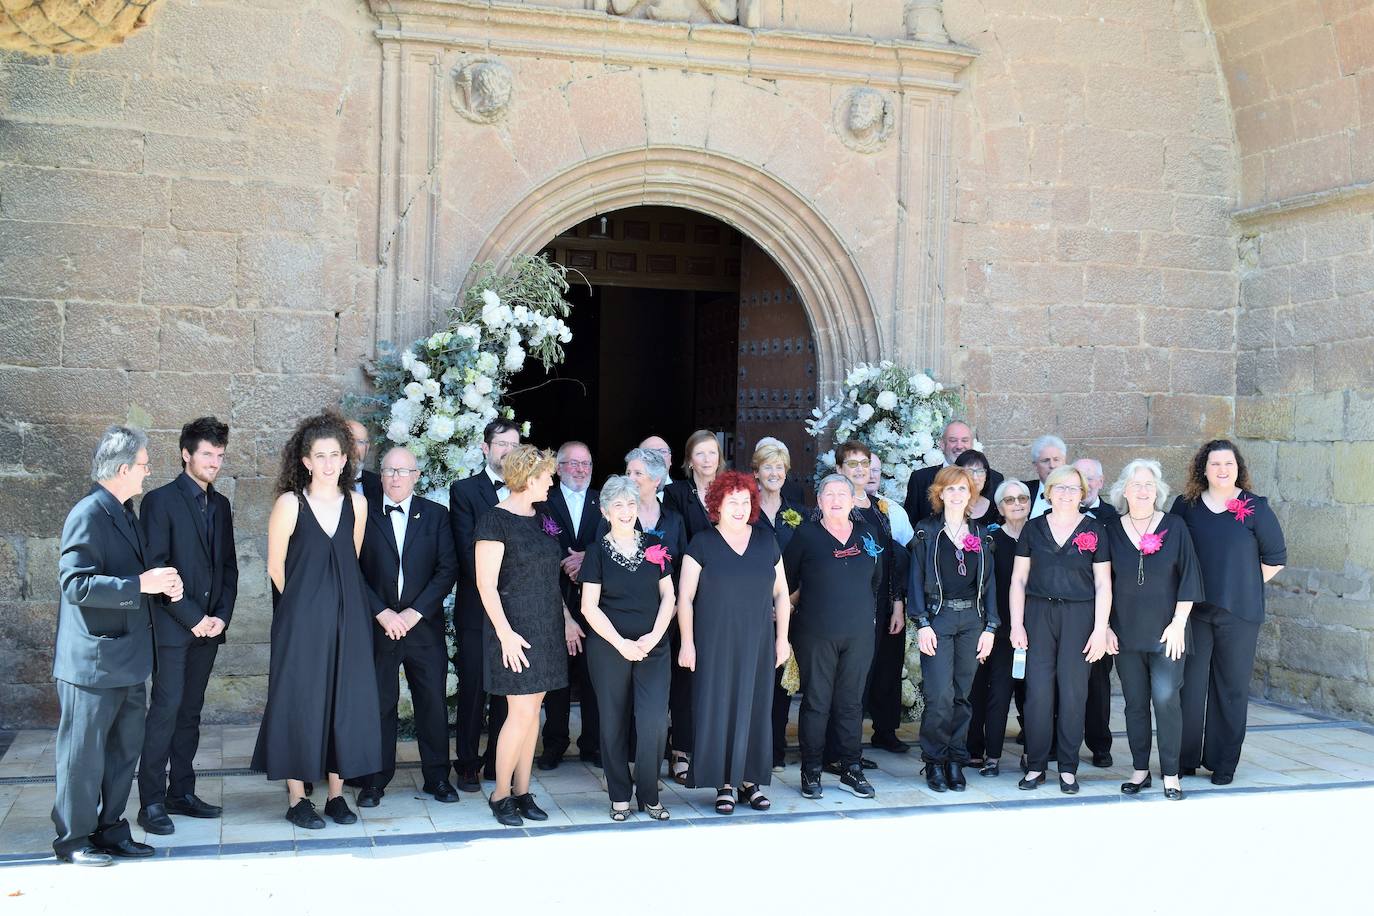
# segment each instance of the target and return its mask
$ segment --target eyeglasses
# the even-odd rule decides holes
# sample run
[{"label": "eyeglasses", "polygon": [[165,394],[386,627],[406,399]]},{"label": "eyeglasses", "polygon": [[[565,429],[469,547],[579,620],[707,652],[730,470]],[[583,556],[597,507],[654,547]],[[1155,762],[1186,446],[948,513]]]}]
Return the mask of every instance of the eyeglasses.
[{"label": "eyeglasses", "polygon": [[1075,485],[1060,484],[1051,488],[1051,492],[1060,494],[1077,493],[1082,494],[1081,486]]},{"label": "eyeglasses", "polygon": [[379,473],[382,478],[393,478],[398,477],[405,478],[419,473],[419,469],[401,468],[382,468]]},{"label": "eyeglasses", "polygon": [[589,460],[566,460],[558,463],[559,465],[573,469],[590,470],[594,464]]},{"label": "eyeglasses", "polygon": [[1029,497],[1024,495],[1016,495],[1012,496],[1006,496],[1000,501],[1004,504],[1025,504],[1030,502]]},{"label": "eyeglasses", "polygon": [[986,477],[988,471],[984,468],[966,468],[966,470],[971,476],[978,477]]},{"label": "eyeglasses", "polygon": [[864,458],[860,459],[847,459],[843,462],[843,466],[850,469],[862,468],[866,468],[870,467],[872,462],[870,458]]}]

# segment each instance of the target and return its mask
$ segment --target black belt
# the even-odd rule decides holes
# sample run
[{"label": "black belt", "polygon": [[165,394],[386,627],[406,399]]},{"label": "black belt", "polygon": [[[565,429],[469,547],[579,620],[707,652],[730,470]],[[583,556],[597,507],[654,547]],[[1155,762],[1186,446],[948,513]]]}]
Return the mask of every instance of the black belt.
[{"label": "black belt", "polygon": [[942,603],[935,601],[928,601],[927,608],[929,611],[936,612],[943,608],[959,610],[973,608],[976,604],[975,599],[945,599]]}]

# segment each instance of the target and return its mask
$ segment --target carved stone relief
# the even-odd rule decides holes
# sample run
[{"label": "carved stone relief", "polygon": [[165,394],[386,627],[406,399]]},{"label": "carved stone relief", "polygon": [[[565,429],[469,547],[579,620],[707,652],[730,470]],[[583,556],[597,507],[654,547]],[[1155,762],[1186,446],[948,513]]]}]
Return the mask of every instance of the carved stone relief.
[{"label": "carved stone relief", "polygon": [[942,0],[908,0],[905,15],[906,28],[908,37],[919,41],[935,43],[949,43],[950,39],[944,25],[943,19]]},{"label": "carved stone relief", "polygon": [[462,60],[454,69],[451,99],[455,109],[467,119],[481,123],[491,123],[501,120],[509,110],[513,93],[513,77],[508,67],[499,60],[491,58]]},{"label": "carved stone relief", "polygon": [[741,25],[750,28],[757,28],[759,24],[759,0],[590,0],[591,8],[618,16],[680,22],[710,22]]},{"label": "carved stone relief", "polygon": [[834,114],[834,126],[842,141],[851,148],[864,153],[877,152],[891,136],[895,120],[893,104],[885,94],[872,88],[860,87],[852,89],[841,97]]}]

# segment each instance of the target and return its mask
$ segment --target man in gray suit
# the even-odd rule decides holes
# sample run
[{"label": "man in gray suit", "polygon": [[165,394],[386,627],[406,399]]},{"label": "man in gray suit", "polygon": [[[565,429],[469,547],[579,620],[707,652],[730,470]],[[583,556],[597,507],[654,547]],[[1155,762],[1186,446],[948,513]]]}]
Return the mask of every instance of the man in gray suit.
[{"label": "man in gray suit", "polygon": [[146,435],[138,429],[113,425],[105,432],[92,458],[93,490],[72,508],[64,523],[59,564],[60,602],[53,669],[61,710],[56,740],[56,798],[52,813],[57,835],[53,847],[59,861],[91,866],[109,865],[115,857],[152,856],[153,847],[133,841],[124,813],[143,739],[147,680],[155,664],[150,595],[164,595],[173,602],[181,599],[183,588],[178,572],[170,567],[147,569],[144,560],[145,546],[132,503],[149,472]]}]

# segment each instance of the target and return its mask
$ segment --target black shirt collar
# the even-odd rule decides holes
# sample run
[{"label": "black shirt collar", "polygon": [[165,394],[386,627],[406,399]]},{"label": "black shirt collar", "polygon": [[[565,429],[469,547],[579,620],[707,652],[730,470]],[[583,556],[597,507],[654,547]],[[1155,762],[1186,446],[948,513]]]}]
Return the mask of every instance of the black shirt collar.
[{"label": "black shirt collar", "polygon": [[213,485],[208,485],[206,489],[202,490],[198,483],[190,477],[184,469],[176,479],[177,485],[182,488],[183,492],[195,499],[200,499],[203,494],[208,502],[208,498],[214,492]]}]

